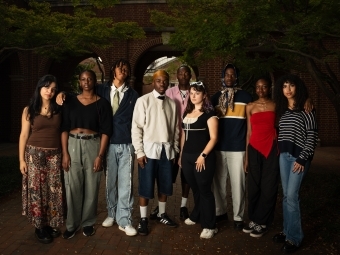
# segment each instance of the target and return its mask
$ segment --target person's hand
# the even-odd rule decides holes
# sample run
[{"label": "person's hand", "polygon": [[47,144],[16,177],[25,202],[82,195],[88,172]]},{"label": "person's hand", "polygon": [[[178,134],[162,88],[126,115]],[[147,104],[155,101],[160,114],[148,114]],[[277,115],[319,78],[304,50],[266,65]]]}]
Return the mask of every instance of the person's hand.
[{"label": "person's hand", "polygon": [[247,173],[248,173],[248,160],[245,160],[244,163],[244,172]]},{"label": "person's hand", "polygon": [[70,163],[70,157],[68,153],[63,153],[62,158],[62,166],[63,170],[67,172],[69,171]]},{"label": "person's hand", "polygon": [[143,156],[139,158],[138,157],[137,161],[140,167],[143,168],[144,168],[144,167],[147,162],[146,156]]},{"label": "person's hand", "polygon": [[205,170],[205,158],[200,155],[197,159],[195,163],[196,163],[196,169],[198,172],[202,172],[200,171]]},{"label": "person's hand", "polygon": [[98,172],[102,170],[102,159],[98,156],[97,156],[94,162],[93,172],[94,170],[94,172]]},{"label": "person's hand", "polygon": [[295,172],[299,173],[304,171],[304,166],[296,162],[294,162],[293,172],[295,173]]},{"label": "person's hand", "polygon": [[181,159],[181,155],[182,157],[181,153],[179,156],[178,162],[177,162],[180,168],[182,168]]},{"label": "person's hand", "polygon": [[65,95],[63,92],[62,92],[58,93],[58,94],[56,98],[56,103],[59,105],[63,105],[63,103],[65,99],[66,96]]},{"label": "person's hand", "polygon": [[20,160],[20,170],[22,174],[23,175],[27,176],[27,167],[26,162],[22,160],[21,162]]}]

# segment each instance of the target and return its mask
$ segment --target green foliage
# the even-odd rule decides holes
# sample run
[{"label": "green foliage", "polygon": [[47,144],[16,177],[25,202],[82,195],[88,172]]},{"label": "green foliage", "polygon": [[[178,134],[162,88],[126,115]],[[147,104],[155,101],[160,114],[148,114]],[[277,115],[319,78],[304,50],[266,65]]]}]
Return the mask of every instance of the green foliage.
[{"label": "green foliage", "polygon": [[18,156],[4,157],[5,156],[1,157],[0,158],[0,176],[1,174],[0,183],[0,196],[9,193],[14,190],[20,187],[22,178],[22,175],[19,169],[19,167]]},{"label": "green foliage", "polygon": [[[66,55],[81,55],[90,51],[90,49],[98,47],[103,48],[112,46],[112,40],[117,39],[144,38],[144,32],[135,22],[124,22],[114,23],[112,18],[100,18],[96,16],[96,9],[92,6],[75,6],[72,14],[63,13],[51,10],[50,3],[29,1],[29,6],[26,8],[20,8],[14,5],[9,5],[2,0],[0,0],[0,18],[2,21],[2,26],[0,26],[0,54],[17,50],[26,51],[33,51],[39,54],[56,59]],[[109,1],[96,0],[92,2],[97,6],[102,7],[107,6]],[[118,1],[111,1],[111,5],[116,2]],[[2,54],[3,59],[7,54]],[[75,0],[74,4],[78,3]]]}]

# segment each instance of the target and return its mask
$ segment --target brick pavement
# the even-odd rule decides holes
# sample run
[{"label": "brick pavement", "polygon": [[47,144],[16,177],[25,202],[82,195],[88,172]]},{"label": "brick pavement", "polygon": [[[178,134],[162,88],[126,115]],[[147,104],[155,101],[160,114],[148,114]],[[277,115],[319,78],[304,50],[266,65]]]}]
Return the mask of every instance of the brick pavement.
[{"label": "brick pavement", "polygon": [[[106,205],[104,193],[105,183],[103,177],[99,196],[98,217],[96,227],[96,234],[91,237],[84,237],[80,231],[71,240],[65,240],[60,237],[55,239],[51,244],[42,244],[37,241],[34,235],[34,229],[21,214],[21,197],[20,191],[16,191],[7,198],[0,202],[0,253],[5,255],[14,254],[101,254],[147,254],[151,255],[166,254],[263,254],[281,254],[280,249],[281,245],[274,244],[271,239],[274,234],[281,230],[282,218],[282,213],[279,208],[276,212],[275,220],[268,233],[261,238],[254,238],[242,232],[235,231],[232,227],[232,221],[226,221],[218,225],[219,233],[210,240],[200,240],[199,236],[201,229],[199,225],[187,226],[179,220],[179,207],[181,198],[179,177],[174,187],[174,195],[170,197],[167,206],[167,212],[179,225],[177,229],[169,228],[154,221],[150,221],[150,235],[129,237],[119,230],[116,224],[109,228],[104,228],[100,225],[106,217]],[[330,171],[339,171],[340,161],[340,147],[321,147],[317,149],[311,171],[320,169]],[[134,194],[135,200],[133,216],[134,226],[137,226],[139,219],[139,212],[137,192],[137,175],[135,170],[134,179]],[[312,247],[304,245],[296,254],[326,254],[325,251],[314,251]],[[13,154],[17,152],[16,146],[12,147],[0,145],[0,155],[10,154],[11,149]],[[306,233],[305,244],[314,239],[313,233]],[[191,194],[188,203],[189,212],[193,205]],[[149,210],[155,207],[156,201],[151,200]],[[231,218],[231,207],[228,212]],[[227,201],[230,205],[230,195]],[[327,162],[326,167],[323,162]]]}]

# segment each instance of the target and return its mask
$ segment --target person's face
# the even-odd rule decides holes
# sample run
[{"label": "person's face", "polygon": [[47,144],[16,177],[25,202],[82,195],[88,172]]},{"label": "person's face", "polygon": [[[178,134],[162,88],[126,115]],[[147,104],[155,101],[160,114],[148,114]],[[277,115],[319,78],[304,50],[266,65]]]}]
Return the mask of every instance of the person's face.
[{"label": "person's face", "polygon": [[187,67],[181,67],[181,68],[177,70],[177,78],[180,85],[189,85],[190,80],[191,78],[191,74]]},{"label": "person's face", "polygon": [[125,80],[130,73],[130,71],[127,65],[121,65],[117,67],[113,70],[115,79],[122,81],[126,81]]},{"label": "person's face", "polygon": [[200,92],[194,89],[196,88],[192,87],[191,86],[189,94],[191,102],[195,105],[200,104],[202,104],[204,99],[205,99],[205,96],[203,92]]},{"label": "person's face", "polygon": [[161,76],[156,76],[153,81],[153,85],[155,90],[160,94],[163,95],[168,87],[169,85],[169,79],[164,76],[160,75]]},{"label": "person's face", "polygon": [[283,93],[285,97],[289,100],[290,99],[294,99],[296,94],[296,88],[295,84],[287,82],[286,81],[283,85]]},{"label": "person's face", "polygon": [[42,87],[41,86],[40,94],[43,99],[48,100],[49,100],[54,97],[57,88],[56,87],[56,83],[54,82],[52,82],[49,86],[45,87],[46,86]]},{"label": "person's face", "polygon": [[261,79],[257,81],[255,85],[255,89],[256,93],[259,98],[268,98],[270,91],[271,88],[270,87],[266,80]]},{"label": "person's face", "polygon": [[224,81],[227,87],[233,87],[236,81],[236,74],[234,69],[232,68],[227,68],[225,72]]},{"label": "person's face", "polygon": [[94,89],[95,83],[96,81],[92,75],[88,72],[83,72],[85,73],[82,73],[79,80],[80,86],[81,87],[83,91],[90,91]]}]

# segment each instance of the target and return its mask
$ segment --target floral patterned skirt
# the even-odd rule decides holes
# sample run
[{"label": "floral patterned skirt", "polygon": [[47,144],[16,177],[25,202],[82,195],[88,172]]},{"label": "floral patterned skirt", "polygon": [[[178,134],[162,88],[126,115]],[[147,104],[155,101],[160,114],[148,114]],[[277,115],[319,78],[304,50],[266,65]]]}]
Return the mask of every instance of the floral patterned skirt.
[{"label": "floral patterned skirt", "polygon": [[25,161],[27,165],[27,176],[23,176],[22,187],[22,200],[23,208],[22,215],[26,215],[28,217],[28,221],[37,228],[41,228],[45,226],[49,226],[56,228],[62,225],[64,220],[63,216],[64,212],[63,199],[63,191],[61,171],[61,149],[48,149],[27,145],[25,149]]}]

